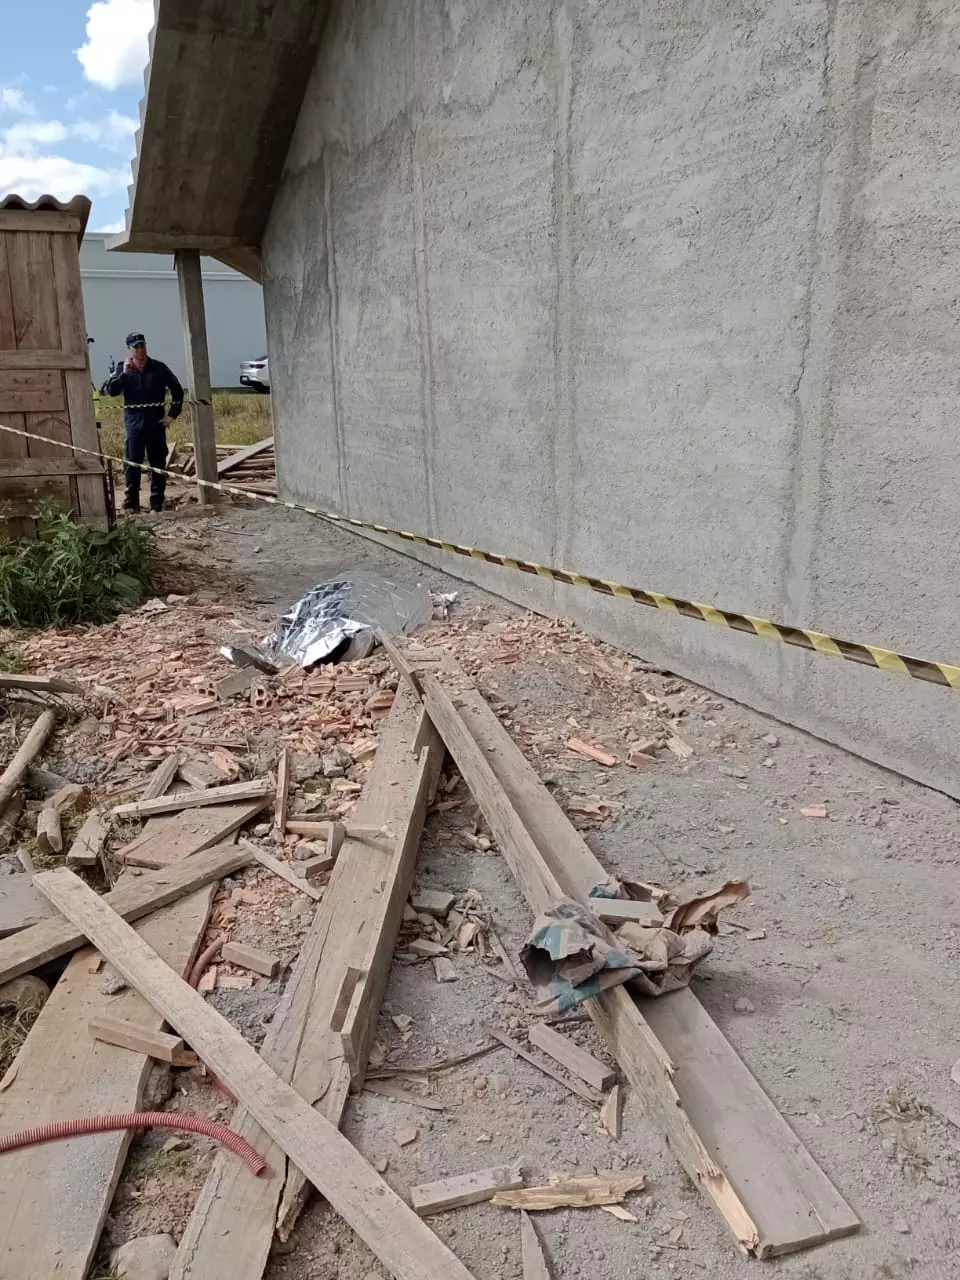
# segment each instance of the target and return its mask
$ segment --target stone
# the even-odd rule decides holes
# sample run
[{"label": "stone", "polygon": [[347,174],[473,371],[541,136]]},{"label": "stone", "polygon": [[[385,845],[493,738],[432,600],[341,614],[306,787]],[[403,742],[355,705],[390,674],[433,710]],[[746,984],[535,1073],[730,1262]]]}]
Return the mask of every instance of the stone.
[{"label": "stone", "polygon": [[765,744],[772,748],[775,748],[779,746],[780,742],[779,738],[774,733],[770,733],[764,736],[763,740]]},{"label": "stone", "polygon": [[418,1129],[412,1126],[403,1128],[397,1131],[394,1136],[398,1146],[406,1146],[415,1142],[419,1135]]},{"label": "stone", "polygon": [[911,1233],[911,1228],[909,1223],[904,1220],[896,1220],[893,1225],[895,1231],[905,1235]]},{"label": "stone", "polygon": [[735,1011],[739,1013],[748,1014],[755,1012],[755,1006],[747,997],[740,997],[735,1000],[734,1007]]},{"label": "stone", "polygon": [[489,1085],[498,1096],[505,1096],[509,1090],[511,1085],[511,1081],[508,1075],[500,1073],[492,1073],[488,1078]]},{"label": "stone", "polygon": [[155,1234],[132,1239],[114,1250],[111,1256],[111,1264],[115,1269],[118,1280],[168,1280],[177,1249],[174,1239],[169,1234]]}]

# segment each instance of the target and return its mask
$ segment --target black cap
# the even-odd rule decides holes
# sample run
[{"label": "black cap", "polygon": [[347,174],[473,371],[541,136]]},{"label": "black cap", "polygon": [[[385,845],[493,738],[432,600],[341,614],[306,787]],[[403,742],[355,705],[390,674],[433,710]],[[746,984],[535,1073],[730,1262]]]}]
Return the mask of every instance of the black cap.
[{"label": "black cap", "polygon": [[143,333],[134,331],[128,334],[126,338],[126,347],[131,348],[140,345],[145,345],[145,338]]}]

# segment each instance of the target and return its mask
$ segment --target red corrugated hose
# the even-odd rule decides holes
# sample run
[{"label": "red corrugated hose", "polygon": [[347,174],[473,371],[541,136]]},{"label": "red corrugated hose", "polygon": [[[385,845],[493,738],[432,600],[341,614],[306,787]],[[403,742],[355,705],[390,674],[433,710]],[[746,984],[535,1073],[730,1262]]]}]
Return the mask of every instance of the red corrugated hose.
[{"label": "red corrugated hose", "polygon": [[235,1153],[259,1176],[267,1170],[267,1163],[243,1137],[222,1123],[191,1114],[175,1112],[168,1113],[144,1111],[95,1117],[83,1117],[78,1119],[52,1123],[0,1137],[0,1154],[27,1147],[74,1137],[134,1128],[157,1127],[193,1132],[211,1138]]}]

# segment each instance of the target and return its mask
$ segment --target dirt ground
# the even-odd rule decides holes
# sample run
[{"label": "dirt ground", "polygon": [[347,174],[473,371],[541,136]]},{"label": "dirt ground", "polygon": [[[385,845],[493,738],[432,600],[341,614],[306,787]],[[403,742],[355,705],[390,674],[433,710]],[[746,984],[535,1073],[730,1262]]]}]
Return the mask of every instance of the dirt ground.
[{"label": "dirt ground", "polygon": [[[432,1112],[366,1093],[350,1104],[345,1132],[371,1159],[387,1159],[386,1178],[396,1187],[517,1160],[530,1178],[561,1171],[635,1167],[650,1174],[650,1191],[629,1198],[635,1226],[590,1209],[541,1215],[538,1223],[560,1280],[712,1275],[732,1278],[758,1266],[802,1280],[879,1280],[956,1276],[960,1233],[960,1092],[949,1076],[957,1053],[960,935],[957,924],[958,809],[955,802],[671,676],[634,664],[637,685],[681,715],[675,726],[694,750],[687,761],[661,750],[651,769],[601,768],[561,750],[573,718],[579,735],[619,755],[651,728],[645,697],[609,697],[577,645],[570,653],[559,643],[521,646],[519,660],[480,673],[479,684],[514,708],[513,732],[554,743],[534,762],[560,802],[605,801],[612,814],[585,831],[587,841],[612,872],[692,890],[743,875],[754,891],[733,919],[766,937],[748,941],[745,931],[728,927],[696,981],[696,992],[798,1134],[865,1222],[861,1235],[777,1262],[754,1264],[739,1257],[719,1220],[676,1164],[638,1098],[628,1096],[619,1143],[599,1131],[594,1110],[505,1051],[435,1076],[432,1097],[446,1109]],[[234,511],[227,518],[170,528],[172,536],[202,543],[202,555],[244,566],[252,600],[271,613],[333,569],[358,567],[461,592],[450,616],[466,628],[465,642],[521,615],[511,605],[358,538],[298,516]],[[466,1051],[483,1043],[483,1021],[522,1028],[528,1000],[464,957],[458,957],[459,982],[439,985],[429,963],[394,967],[380,1022],[379,1041],[401,1062]],[[511,952],[524,942],[530,916],[502,859],[456,840],[448,814],[429,818],[417,876],[422,887],[479,891]],[[358,1280],[381,1274],[376,1262],[324,1205],[315,1202],[290,1244],[275,1251],[269,1280]],[[482,1280],[520,1276],[518,1223],[507,1210],[480,1205],[435,1217],[432,1225]],[[586,1024],[576,1034],[599,1057],[606,1056],[596,1033]],[[414,1019],[405,1045],[390,1016],[405,1013]],[[416,1142],[400,1148],[394,1134],[411,1125],[419,1130]],[[800,809],[825,803],[827,819],[804,818]],[[746,997],[754,1012],[735,1013],[737,998]]]},{"label": "dirt ground", "polygon": [[[753,896],[736,910],[695,981],[696,993],[802,1140],[864,1222],[860,1235],[775,1262],[748,1262],[738,1254],[721,1221],[678,1166],[638,1097],[628,1092],[620,1141],[599,1130],[596,1110],[503,1049],[431,1078],[430,1110],[366,1093],[349,1103],[344,1131],[397,1188],[504,1163],[520,1163],[530,1183],[552,1172],[630,1169],[649,1175],[649,1189],[626,1200],[636,1224],[590,1209],[537,1215],[558,1280],[630,1280],[709,1276],[727,1280],[760,1268],[798,1280],[938,1280],[960,1275],[960,1090],[949,1074],[958,1050],[960,932],[957,920],[958,807],[954,802],[618,652],[364,540],[288,512],[232,510],[224,514],[161,521],[161,544],[169,560],[209,585],[243,579],[246,617],[265,628],[300,592],[336,570],[358,568],[459,593],[448,619],[418,633],[451,645],[486,695],[509,708],[509,726],[561,805],[574,808],[586,840],[612,873],[692,892],[735,878],[749,879]],[[455,983],[439,984],[429,961],[394,964],[377,1035],[390,1065],[468,1052],[486,1042],[484,1022],[519,1030],[528,1024],[532,996],[497,979],[476,956],[460,954]],[[509,952],[520,950],[531,919],[502,858],[464,840],[473,808],[462,784],[452,795],[463,803],[428,817],[417,873],[419,887],[478,893]],[[163,1135],[136,1148],[111,1215],[115,1239],[150,1230],[180,1231],[205,1169],[195,1147],[158,1155]],[[371,1280],[386,1273],[327,1207],[314,1201],[289,1244],[275,1247],[267,1280]],[[519,1222],[514,1212],[484,1204],[436,1216],[431,1225],[480,1280],[521,1277]],[[631,742],[655,736],[667,719],[693,753],[682,760],[660,745],[653,766],[605,768],[571,754],[563,745],[572,732],[623,759]],[[263,980],[249,992],[216,992],[215,1002],[256,1040],[280,988]],[[571,1033],[598,1057],[607,1058],[596,1032],[586,1023]],[[273,941],[290,943],[289,921],[277,912]],[[804,817],[800,809],[825,804],[827,818]],[[417,1140],[401,1147],[396,1135],[413,1125]],[[413,1020],[404,1032],[391,1019],[405,1014]],[[250,941],[271,942],[262,929]]]}]

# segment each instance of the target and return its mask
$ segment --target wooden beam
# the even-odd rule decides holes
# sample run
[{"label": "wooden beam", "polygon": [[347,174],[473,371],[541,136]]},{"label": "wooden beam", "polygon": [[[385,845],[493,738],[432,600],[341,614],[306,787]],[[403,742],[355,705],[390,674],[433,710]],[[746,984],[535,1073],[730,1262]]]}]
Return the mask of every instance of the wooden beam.
[{"label": "wooden beam", "polygon": [[600,1062],[588,1052],[544,1023],[537,1023],[528,1029],[528,1041],[593,1088],[602,1092],[608,1089],[616,1081],[617,1071]]},{"label": "wooden beam", "polygon": [[217,463],[218,475],[222,477],[241,465],[248,460],[255,457],[273,447],[275,437],[271,436],[253,444],[246,446]]},{"label": "wooden beam", "polygon": [[[73,957],[29,1033],[0,1093],[4,1129],[10,1131],[69,1118],[139,1111],[144,1107],[144,1092],[152,1064],[145,1051],[111,1045],[89,1034],[89,1022],[100,1017],[126,1020],[149,1032],[162,1031],[164,1018],[131,988],[110,994],[95,952],[86,946]],[[134,1132],[114,1132],[72,1143],[35,1146],[5,1155],[0,1189],[0,1272],[18,1280],[85,1280]],[[189,971],[201,939],[216,886],[211,884],[137,924],[139,945],[149,945],[173,981]]]},{"label": "wooden beam", "polygon": [[[861,1223],[801,1143],[689,989],[638,1004],[622,985],[585,1004],[630,1083],[636,1088],[665,1133],[675,1155],[723,1217],[743,1251],[761,1257],[776,1256],[854,1233]],[[453,720],[453,737],[444,739],[481,806],[508,864],[535,858],[539,866],[518,880],[534,912],[541,910],[540,900],[527,891],[546,876],[567,895],[589,904],[589,890],[609,877],[484,700],[463,673],[459,671],[455,705],[433,677],[425,680],[426,697],[444,718]],[[464,730],[501,788],[500,805],[490,806],[474,784],[472,757],[453,748]]]},{"label": "wooden beam", "polygon": [[269,802],[267,796],[256,800],[189,810],[175,815],[151,818],[137,838],[118,852],[118,856],[126,866],[160,869],[221,843],[256,817]]},{"label": "wooden beam", "polygon": [[151,775],[140,797],[140,802],[156,799],[163,796],[167,793],[179,771],[180,765],[180,758],[176,752],[163,759]]},{"label": "wooden beam", "polygon": [[[0,689],[20,689],[35,692],[52,692],[85,695],[87,691],[76,682],[60,677],[29,674],[0,673]],[[0,462],[0,474],[7,463]],[[28,460],[28,465],[32,465],[34,460]]]},{"label": "wooden beam", "polygon": [[22,782],[27,770],[40,753],[55,725],[55,716],[53,710],[45,710],[34,722],[20,747],[0,777],[0,811],[4,808]]},{"label": "wooden beam", "polygon": [[[185,346],[188,392],[192,399],[190,410],[192,417],[197,479],[216,483],[218,476],[215,433],[200,256],[198,247],[177,250],[176,263]],[[202,506],[216,504],[218,494],[201,483],[198,487],[198,499]]]},{"label": "wooden beam", "polygon": [[[389,890],[386,881],[393,865],[391,848],[369,848],[347,840],[307,937],[261,1051],[265,1061],[333,1124],[340,1123],[350,1090],[350,1072],[342,1052],[341,1034],[333,1028],[343,990],[352,997],[356,985],[346,978],[351,967],[361,973],[373,924],[373,906]],[[284,1180],[285,1157],[242,1107],[231,1122],[280,1173],[269,1180],[249,1178],[228,1153],[218,1154],[186,1228],[169,1280],[217,1280],[228,1273],[232,1280],[260,1280],[271,1248]],[[410,755],[409,744],[421,713],[411,696],[398,696],[383,728],[379,749],[355,811],[358,821],[395,823],[398,831],[418,824],[422,794],[440,768],[443,752],[431,727],[431,758],[418,764]],[[286,1235],[305,1188],[298,1181],[293,1202],[284,1205],[282,1234]],[[368,1046],[358,1043],[358,1052],[365,1054]]]},{"label": "wooden beam", "polygon": [[533,1220],[526,1210],[521,1210],[521,1244],[523,1280],[553,1280],[553,1275]]},{"label": "wooden beam", "polygon": [[117,1047],[129,1049],[159,1061],[174,1063],[182,1054],[184,1044],[181,1038],[128,1020],[104,1015],[91,1017],[87,1028],[94,1038]]},{"label": "wooden beam", "polygon": [[274,825],[282,835],[285,832],[290,798],[290,787],[293,762],[292,755],[290,748],[285,746],[281,750],[277,767],[277,779],[274,816]]},{"label": "wooden beam", "polygon": [[83,231],[83,222],[77,214],[53,210],[28,210],[0,209],[0,232],[55,233],[70,233],[77,236]]},{"label": "wooden beam", "polygon": [[601,1094],[580,1081],[563,1075],[550,1064],[531,1053],[512,1037],[498,1028],[486,1024],[485,1029],[487,1034],[498,1040],[516,1055],[526,1061],[585,1101],[598,1106],[602,1101]]},{"label": "wooden beam", "polygon": [[505,1165],[486,1169],[480,1170],[410,1187],[409,1196],[411,1206],[421,1217],[490,1200],[499,1191],[514,1190],[523,1186],[523,1175],[518,1165]]},{"label": "wooden beam", "polygon": [[26,369],[64,369],[87,370],[87,356],[85,352],[56,350],[39,350],[19,349],[17,350],[0,350],[0,371]]},{"label": "wooden beam", "polygon": [[236,942],[231,941],[224,944],[220,953],[220,959],[225,962],[244,967],[271,979],[278,974],[282,966],[278,957],[265,951]]},{"label": "wooden beam", "polygon": [[[248,865],[251,859],[247,851],[237,846],[223,845],[198,854],[166,870],[124,881],[102,899],[127,920],[135,921],[220,878],[230,875]],[[0,985],[84,946],[84,935],[60,917],[53,916],[12,937],[0,940]],[[9,878],[0,878],[0,887]]]},{"label": "wooden beam", "polygon": [[72,870],[97,866],[107,835],[107,826],[100,811],[93,811],[87,816],[66,855],[66,865]]},{"label": "wooden beam", "polygon": [[289,864],[277,858],[251,841],[241,838],[238,843],[250,853],[252,859],[296,889],[317,901],[321,901],[323,897],[323,892],[307,882],[306,877],[298,877]]},{"label": "wooden beam", "polygon": [[168,1021],[312,1182],[397,1280],[473,1280],[469,1271],[398,1196],[347,1139],[271,1069],[242,1035],[171,969],[141,937],[75,875],[65,870],[40,873],[35,880],[40,888],[137,991]]},{"label": "wooden beam", "polygon": [[162,795],[117,806],[112,811],[114,816],[148,817],[196,808],[264,798],[272,794],[273,785],[269,778],[263,778],[169,795]]}]

